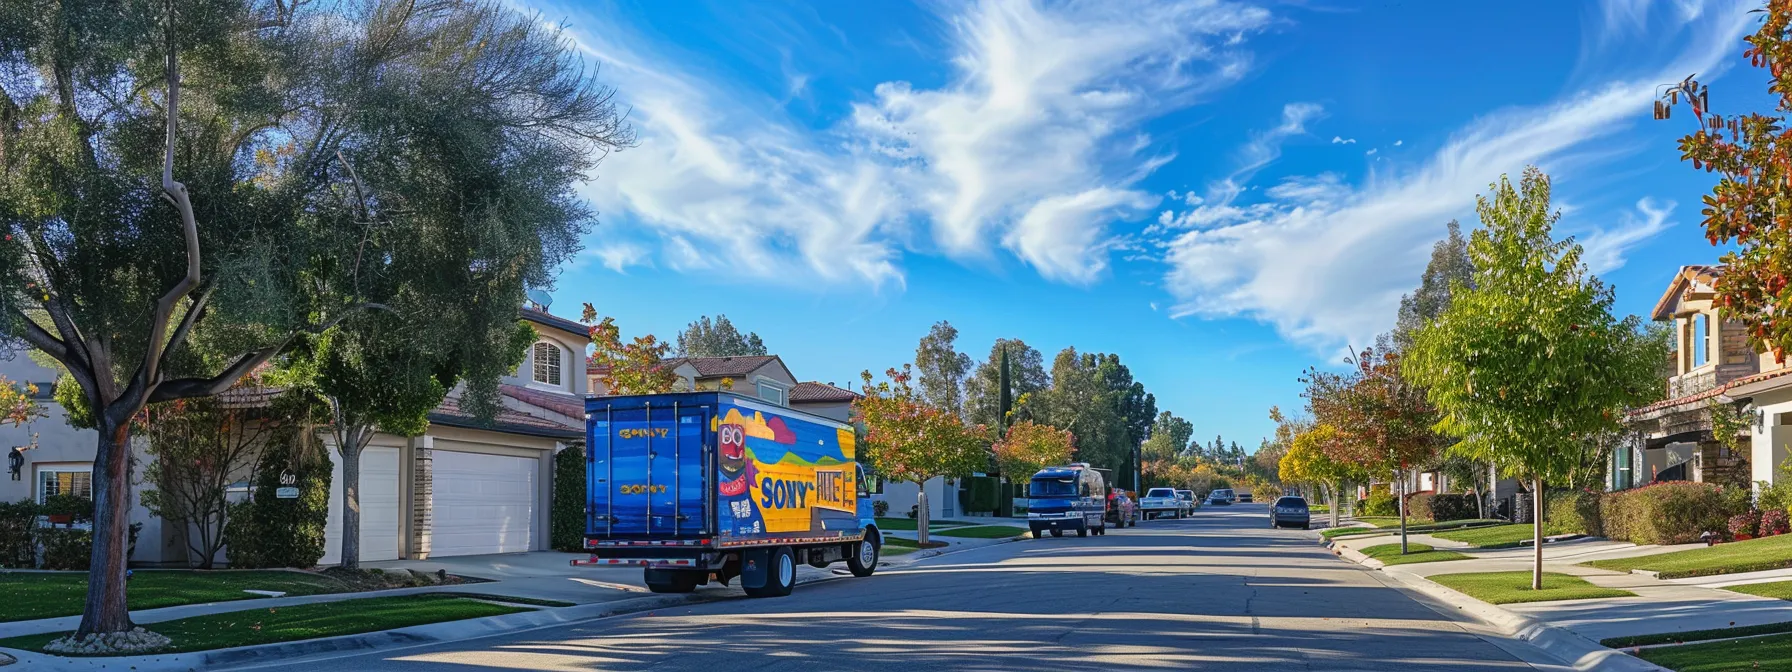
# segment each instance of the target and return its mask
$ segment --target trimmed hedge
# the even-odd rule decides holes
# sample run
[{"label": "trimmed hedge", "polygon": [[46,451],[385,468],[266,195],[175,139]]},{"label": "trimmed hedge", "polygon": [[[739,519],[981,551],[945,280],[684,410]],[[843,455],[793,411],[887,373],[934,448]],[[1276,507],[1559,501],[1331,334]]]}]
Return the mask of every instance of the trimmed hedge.
[{"label": "trimmed hedge", "polygon": [[1605,494],[1599,498],[1599,516],[1605,536],[1611,539],[1642,544],[1676,544],[1697,542],[1703,532],[1723,533],[1731,516],[1749,511],[1750,489],[1698,482],[1677,481],[1654,484],[1640,488]]},{"label": "trimmed hedge", "polygon": [[1409,522],[1435,522],[1433,506],[1433,499],[1435,495],[1428,493],[1415,493],[1406,496],[1407,504],[1407,515]]},{"label": "trimmed hedge", "polygon": [[1551,492],[1545,504],[1545,528],[1547,533],[1553,535],[1576,534],[1604,536],[1599,493],[1572,490]]},{"label": "trimmed hedge", "polygon": [[1431,497],[1429,503],[1434,521],[1441,522],[1460,520],[1470,520],[1480,518],[1480,512],[1476,496],[1467,494],[1439,494]]},{"label": "trimmed hedge", "polygon": [[1372,485],[1367,499],[1363,499],[1358,512],[1358,516],[1399,516],[1398,505],[1387,484]]},{"label": "trimmed hedge", "polygon": [[[332,462],[321,450],[302,451],[290,440],[272,442],[258,467],[250,500],[228,504],[224,531],[226,560],[232,569],[293,567],[304,568],[315,566],[325,553],[325,530],[328,518]],[[299,493],[298,498],[282,499],[277,496],[282,472],[289,470],[293,474]]]},{"label": "trimmed hedge", "polygon": [[986,476],[982,477],[966,477],[961,480],[961,503],[964,513],[994,513],[999,509],[1000,483],[998,478]]},{"label": "trimmed hedge", "polygon": [[587,461],[582,446],[568,446],[555,455],[550,514],[550,544],[552,548],[565,552],[578,552],[582,550],[586,528],[585,510],[587,505]]},{"label": "trimmed hedge", "polygon": [[0,568],[15,568],[30,569],[35,567],[38,526],[37,521],[40,510],[35,502],[27,498],[14,503],[0,502]]}]

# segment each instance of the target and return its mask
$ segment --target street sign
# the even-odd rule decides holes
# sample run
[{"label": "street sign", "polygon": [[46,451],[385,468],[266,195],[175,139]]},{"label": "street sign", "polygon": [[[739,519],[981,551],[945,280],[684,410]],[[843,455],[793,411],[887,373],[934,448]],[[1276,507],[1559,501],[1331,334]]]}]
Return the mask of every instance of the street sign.
[{"label": "street sign", "polygon": [[276,497],[280,499],[296,499],[299,495],[299,489],[296,487],[287,486],[289,487],[279,487],[276,491]]}]

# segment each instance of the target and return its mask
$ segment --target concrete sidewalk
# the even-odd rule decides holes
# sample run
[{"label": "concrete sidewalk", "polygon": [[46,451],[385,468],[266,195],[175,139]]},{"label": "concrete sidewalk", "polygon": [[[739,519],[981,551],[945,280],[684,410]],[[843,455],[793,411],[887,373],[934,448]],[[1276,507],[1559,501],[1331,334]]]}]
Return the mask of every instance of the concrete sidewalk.
[{"label": "concrete sidewalk", "polygon": [[1608,638],[1696,631],[1792,621],[1792,601],[1752,596],[1719,589],[1723,585],[1792,579],[1792,571],[1760,572],[1761,576],[1705,577],[1698,581],[1664,581],[1649,575],[1617,572],[1578,565],[1589,560],[1644,556],[1696,548],[1704,545],[1644,546],[1601,539],[1584,539],[1547,544],[1544,548],[1544,571],[1577,576],[1597,586],[1631,591],[1635,597],[1570,600],[1501,605],[1488,605],[1429,580],[1443,574],[1528,571],[1532,568],[1533,548],[1485,550],[1446,546],[1426,535],[1412,535],[1409,540],[1472,555],[1466,560],[1386,566],[1359,553],[1365,547],[1390,543],[1386,538],[1335,540],[1332,546],[1345,558],[1375,568],[1395,580],[1443,599],[1459,608],[1535,628],[1555,628],[1594,644]]}]

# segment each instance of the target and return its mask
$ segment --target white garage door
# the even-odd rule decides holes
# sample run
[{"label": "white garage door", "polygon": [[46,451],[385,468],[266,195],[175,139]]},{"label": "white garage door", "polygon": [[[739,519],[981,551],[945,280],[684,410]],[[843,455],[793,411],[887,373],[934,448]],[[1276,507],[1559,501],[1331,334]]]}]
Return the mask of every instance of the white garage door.
[{"label": "white garage door", "polygon": [[[363,450],[360,460],[360,560],[365,562],[399,559],[400,521],[399,493],[400,489],[399,449],[388,447],[369,447]],[[340,454],[336,454],[331,483],[330,506],[326,532],[325,554],[320,564],[330,565],[340,563],[342,520],[342,475]]]},{"label": "white garage door", "polygon": [[433,452],[432,521],[430,551],[431,557],[521,552],[531,550],[532,532],[535,511],[538,459],[437,450]]}]

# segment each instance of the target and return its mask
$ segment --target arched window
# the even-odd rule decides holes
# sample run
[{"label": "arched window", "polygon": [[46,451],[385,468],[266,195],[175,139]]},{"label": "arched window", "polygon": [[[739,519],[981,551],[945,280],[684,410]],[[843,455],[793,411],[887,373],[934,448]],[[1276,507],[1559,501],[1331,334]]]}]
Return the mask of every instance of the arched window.
[{"label": "arched window", "polygon": [[533,369],[532,380],[537,383],[558,387],[562,385],[562,367],[561,363],[562,355],[561,348],[551,343],[545,342],[537,342],[533,348],[532,361]]}]

